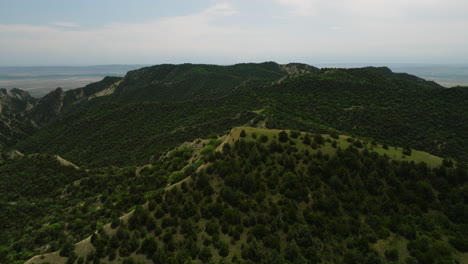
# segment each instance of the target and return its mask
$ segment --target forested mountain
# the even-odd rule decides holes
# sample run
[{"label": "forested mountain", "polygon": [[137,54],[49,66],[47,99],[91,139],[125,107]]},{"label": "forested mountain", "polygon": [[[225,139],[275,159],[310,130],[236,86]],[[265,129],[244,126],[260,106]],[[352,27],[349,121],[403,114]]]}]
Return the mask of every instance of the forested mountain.
[{"label": "forested mountain", "polygon": [[225,66],[189,64],[153,66],[131,71],[124,77],[108,77],[82,88],[64,91],[60,88],[37,100],[20,90],[4,91],[1,99],[3,128],[1,142],[4,146],[0,164],[0,184],[2,212],[0,216],[0,263],[21,263],[35,255],[29,263],[193,263],[357,263],[465,263],[467,259],[467,181],[466,162],[468,158],[468,90],[462,87],[446,88],[412,75],[396,73],[385,67],[372,67],[352,69],[319,68],[297,63],[284,65],[268,63]]},{"label": "forested mountain", "polygon": [[[233,127],[249,123],[270,128],[286,128],[325,133],[334,132],[372,138],[381,142],[424,150],[437,155],[463,160],[468,160],[468,150],[464,147],[468,142],[468,124],[468,90],[463,88],[443,88],[436,84],[410,75],[393,73],[387,68],[335,69],[318,69],[298,64],[280,65],[273,63],[228,66],[194,65],[160,65],[129,72],[126,77],[115,84],[113,93],[76,104],[57,121],[51,123],[15,147],[25,152],[37,152],[61,155],[83,166],[128,165],[145,164],[150,157],[159,155],[185,141],[189,141],[215,133],[221,134]],[[123,150],[129,155],[119,155]]]}]

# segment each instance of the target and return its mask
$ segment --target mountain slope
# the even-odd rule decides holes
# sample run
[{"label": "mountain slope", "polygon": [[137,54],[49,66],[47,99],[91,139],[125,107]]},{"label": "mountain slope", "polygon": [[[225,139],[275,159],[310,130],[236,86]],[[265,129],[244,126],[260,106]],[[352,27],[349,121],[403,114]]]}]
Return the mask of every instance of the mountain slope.
[{"label": "mountain slope", "polygon": [[60,87],[41,98],[28,114],[31,119],[39,126],[43,126],[53,121],[59,117],[59,115],[67,111],[76,111],[80,108],[78,104],[94,99],[101,96],[106,96],[112,94],[115,90],[122,78],[118,77],[105,77],[102,81],[90,84],[82,88],[65,91]]},{"label": "mountain slope", "polygon": [[[156,195],[158,190],[186,175],[197,164],[195,158],[191,166],[186,159],[191,156],[191,150],[185,147],[167,154],[164,159],[153,162],[150,166],[138,168],[133,167],[121,168],[112,167],[93,170],[87,170],[79,168],[59,157],[38,154],[28,155],[3,155],[0,161],[0,191],[2,195],[0,199],[0,234],[0,263],[21,263],[36,254],[58,250],[66,242],[76,242],[90,235],[94,229],[98,229],[105,223],[112,221],[118,216],[128,211],[136,204],[143,203],[147,198]],[[201,140],[200,145],[207,142]],[[196,147],[196,143],[191,146]]]},{"label": "mountain slope", "polygon": [[468,160],[468,154],[464,146],[468,140],[468,135],[460,132],[468,130],[468,105],[464,102],[468,101],[468,90],[461,88],[448,89],[435,87],[430,83],[419,81],[415,82],[397,77],[386,78],[374,72],[368,77],[368,70],[352,69],[327,71],[319,75],[306,75],[286,80],[280,84],[255,91],[258,96],[269,93],[268,103],[269,109],[263,113],[269,116],[266,126],[272,128],[281,128],[285,127],[305,130],[317,128],[317,123],[324,132],[331,128],[361,137],[367,137],[390,144],[408,146],[427,151],[434,154],[464,160]]},{"label": "mountain slope", "polygon": [[[294,67],[286,65],[282,67],[275,63],[270,62],[258,64],[238,64],[230,66],[204,65],[191,64],[173,65],[158,65],[129,72],[125,77],[116,94],[117,100],[126,102],[155,101],[185,101],[190,99],[211,98],[225,95],[230,92],[236,87],[241,85],[249,80],[258,80],[273,81],[278,80],[288,73],[288,69]],[[307,71],[312,71],[317,70],[311,66]]]},{"label": "mountain slope", "polygon": [[[463,194],[467,187],[467,172],[465,167],[453,168],[451,164],[438,167],[435,157],[422,158],[413,151],[409,156],[380,155],[376,152],[387,151],[383,146],[375,146],[344,136],[315,135],[302,132],[246,128],[234,129],[218,143],[209,143],[202,151],[205,164],[180,183],[167,188],[164,193],[149,198],[147,203],[103,228],[77,245],[65,244],[60,252],[35,257],[27,262],[36,264],[48,261],[55,263],[68,263],[88,261],[114,263],[198,263],[218,262],[227,263],[392,263],[396,260],[415,263],[452,263],[466,260],[466,210]],[[430,168],[424,163],[414,163],[413,158],[430,162],[434,168]]]}]

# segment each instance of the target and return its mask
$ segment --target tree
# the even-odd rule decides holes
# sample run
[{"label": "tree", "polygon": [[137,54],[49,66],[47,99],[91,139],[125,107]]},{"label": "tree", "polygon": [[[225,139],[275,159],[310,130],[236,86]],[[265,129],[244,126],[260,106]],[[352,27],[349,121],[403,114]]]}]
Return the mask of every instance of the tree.
[{"label": "tree", "polygon": [[153,256],[157,249],[157,242],[156,242],[154,237],[152,236],[146,236],[141,245],[141,250],[147,257],[149,259]]},{"label": "tree", "polygon": [[251,240],[253,241],[248,242],[248,243],[241,251],[242,258],[247,259],[245,260],[250,260],[256,263],[261,263],[261,261],[263,257],[263,252],[256,239]]},{"label": "tree", "polygon": [[240,136],[241,138],[245,138],[246,137],[246,133],[244,129],[242,131],[241,129]]},{"label": "tree", "polygon": [[385,258],[386,256],[387,260],[392,261],[398,261],[399,257],[399,255],[397,249],[387,249],[385,252]]},{"label": "tree", "polygon": [[402,152],[404,155],[411,156],[411,152],[412,154],[411,149],[412,148],[406,147],[404,148],[403,148]]},{"label": "tree", "polygon": [[287,133],[288,132],[282,131],[279,134],[279,138],[278,138],[280,142],[284,143],[288,141],[289,139],[289,137]]},{"label": "tree", "polygon": [[68,242],[65,242],[62,248],[59,253],[61,257],[67,257],[74,251],[75,247],[75,245],[70,242],[66,241]]},{"label": "tree", "polygon": [[205,263],[206,263],[211,259],[212,255],[211,249],[207,247],[204,247],[199,253],[199,257],[202,262]]},{"label": "tree", "polygon": [[321,134],[316,134],[314,137],[314,142],[318,144],[319,145],[320,145],[324,144],[325,140]]},{"label": "tree", "polygon": [[167,256],[166,252],[162,249],[160,247],[155,253],[152,258],[153,263],[157,264],[162,263],[166,263],[167,257]]},{"label": "tree", "polygon": [[66,263],[69,264],[74,264],[75,262],[78,258],[75,252],[71,252],[69,255],[69,256]]},{"label": "tree", "polygon": [[363,148],[363,145],[361,141],[359,140],[357,140],[353,142],[353,145],[357,148]]},{"label": "tree", "polygon": [[302,133],[298,132],[300,131],[292,130],[290,133],[291,138],[297,139],[300,135]]},{"label": "tree", "polygon": [[229,247],[227,243],[222,240],[221,239],[218,243],[219,253],[220,256],[225,258],[226,257],[229,255]]},{"label": "tree", "polygon": [[111,224],[111,228],[115,229],[116,228],[120,225],[120,219],[117,217],[116,217],[112,220]]}]

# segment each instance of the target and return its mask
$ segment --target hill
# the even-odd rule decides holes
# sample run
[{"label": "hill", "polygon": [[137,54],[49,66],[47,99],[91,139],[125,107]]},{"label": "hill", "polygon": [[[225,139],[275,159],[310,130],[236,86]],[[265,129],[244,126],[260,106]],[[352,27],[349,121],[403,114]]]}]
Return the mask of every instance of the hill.
[{"label": "hill", "polygon": [[[96,233],[75,245],[66,239],[60,251],[35,257],[27,263],[118,263],[364,263],[391,263],[398,261],[413,263],[450,263],[466,261],[466,204],[462,195],[466,190],[467,170],[463,165],[456,166],[431,155],[413,151],[404,155],[394,152],[395,148],[369,144],[357,139],[345,136],[312,134],[298,131],[270,130],[241,127],[216,140],[200,141],[183,145],[186,164],[196,164],[189,170],[185,167],[183,175],[171,178],[182,180],[177,184],[149,190],[144,200],[130,212],[106,225],[99,225]],[[145,175],[158,174],[158,166],[144,168]],[[159,160],[174,162],[173,154],[180,153],[180,149]]]}]

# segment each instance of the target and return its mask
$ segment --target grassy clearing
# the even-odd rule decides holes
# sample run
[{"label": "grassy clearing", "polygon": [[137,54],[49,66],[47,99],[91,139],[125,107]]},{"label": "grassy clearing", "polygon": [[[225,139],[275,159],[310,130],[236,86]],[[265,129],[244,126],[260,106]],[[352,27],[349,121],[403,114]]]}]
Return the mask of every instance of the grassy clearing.
[{"label": "grassy clearing", "polygon": [[407,249],[408,240],[403,237],[399,235],[392,234],[388,239],[383,240],[379,240],[371,246],[382,256],[385,256],[385,251],[391,249],[395,249],[397,250],[399,259],[402,261],[409,257],[410,255]]},{"label": "grassy clearing", "polygon": [[[291,130],[286,130],[268,129],[249,127],[236,127],[231,130],[228,136],[224,138],[223,144],[227,143],[231,144],[240,139],[242,139],[248,142],[255,141],[260,141],[261,136],[267,136],[268,140],[263,143],[267,144],[270,143],[272,139],[278,139],[279,132],[283,131],[287,132],[289,136],[289,143],[294,145],[301,151],[308,149],[312,154],[320,150],[322,153],[330,156],[335,154],[337,147],[344,149],[348,148],[353,142],[359,140],[345,135],[340,135],[338,139],[326,134],[322,135],[325,141],[323,145],[319,145],[316,150],[310,145],[305,144],[303,141],[307,133],[305,132],[298,132],[301,134],[296,138],[291,138]],[[441,165],[443,159],[426,152],[416,150],[412,150],[410,156],[403,154],[403,148],[401,147],[385,146],[381,144],[372,145],[371,143],[362,141],[363,149],[366,148],[381,155],[385,155],[391,159],[399,161],[412,161],[416,163],[424,162],[431,167],[437,167]],[[246,135],[245,137],[241,137],[241,131],[245,131]],[[309,134],[313,143],[314,134]],[[336,147],[333,146],[333,142],[336,142]],[[222,145],[216,150],[220,150]]]}]

